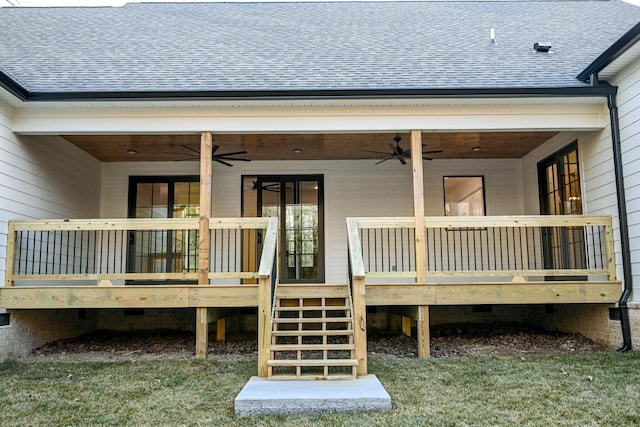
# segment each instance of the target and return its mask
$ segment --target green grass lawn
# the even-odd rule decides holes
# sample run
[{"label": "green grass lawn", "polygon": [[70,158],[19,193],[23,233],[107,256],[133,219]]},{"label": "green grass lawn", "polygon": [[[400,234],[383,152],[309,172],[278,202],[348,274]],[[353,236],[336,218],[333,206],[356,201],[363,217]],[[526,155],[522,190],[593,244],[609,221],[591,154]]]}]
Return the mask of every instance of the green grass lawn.
[{"label": "green grass lawn", "polygon": [[236,419],[233,414],[233,400],[247,381],[256,371],[256,361],[212,361],[184,360],[139,362],[29,363],[6,362],[0,364],[0,422],[3,426],[48,425],[133,425],[164,426],[187,425],[228,426],[237,425],[416,426],[475,426],[492,425],[587,426],[592,425],[621,426],[640,424],[640,353],[601,353],[554,356],[486,357],[422,360],[376,356],[369,359],[369,371],[377,375],[393,399],[393,411],[364,414],[338,414],[302,417],[267,417]]}]

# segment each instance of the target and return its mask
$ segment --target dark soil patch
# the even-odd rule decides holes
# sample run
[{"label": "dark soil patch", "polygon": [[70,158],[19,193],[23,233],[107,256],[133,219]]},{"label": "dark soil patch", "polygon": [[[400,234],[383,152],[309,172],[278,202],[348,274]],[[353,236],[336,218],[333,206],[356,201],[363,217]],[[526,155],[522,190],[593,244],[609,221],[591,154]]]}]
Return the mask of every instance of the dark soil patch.
[{"label": "dark soil patch", "polygon": [[[578,334],[552,333],[528,325],[512,324],[452,324],[433,327],[431,331],[431,357],[438,358],[476,356],[498,356],[536,354],[561,354],[605,351],[604,349],[588,339]],[[179,359],[195,358],[195,334],[191,332],[162,330],[126,332],[114,331],[98,331],[75,338],[59,340],[42,346],[34,350],[31,354],[20,359],[27,360],[90,361]],[[417,358],[417,338],[370,329],[368,347],[370,354],[381,354],[407,358]],[[229,334],[225,342],[215,341],[215,336],[210,336],[208,351],[209,357],[218,359],[233,358],[254,358],[257,354],[257,341],[254,334]]]}]

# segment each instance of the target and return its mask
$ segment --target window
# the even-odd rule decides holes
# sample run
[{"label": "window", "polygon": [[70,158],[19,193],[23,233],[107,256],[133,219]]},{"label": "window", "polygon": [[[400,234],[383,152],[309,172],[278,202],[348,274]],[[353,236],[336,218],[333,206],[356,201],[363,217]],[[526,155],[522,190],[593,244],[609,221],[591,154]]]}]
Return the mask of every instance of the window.
[{"label": "window", "polygon": [[6,326],[10,325],[10,313],[0,313],[0,326]]},{"label": "window", "polygon": [[485,215],[484,191],[483,176],[478,177],[444,177],[444,192],[445,216],[481,216]]}]

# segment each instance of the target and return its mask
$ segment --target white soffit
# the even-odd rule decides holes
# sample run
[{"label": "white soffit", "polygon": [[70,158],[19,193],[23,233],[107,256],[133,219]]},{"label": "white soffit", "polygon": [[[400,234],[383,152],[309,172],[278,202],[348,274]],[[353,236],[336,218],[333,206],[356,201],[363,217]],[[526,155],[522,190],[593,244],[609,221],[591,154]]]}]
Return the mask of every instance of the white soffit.
[{"label": "white soffit", "polygon": [[610,80],[618,73],[632,62],[640,57],[640,43],[636,43],[630,48],[599,72],[598,75],[601,80]]}]

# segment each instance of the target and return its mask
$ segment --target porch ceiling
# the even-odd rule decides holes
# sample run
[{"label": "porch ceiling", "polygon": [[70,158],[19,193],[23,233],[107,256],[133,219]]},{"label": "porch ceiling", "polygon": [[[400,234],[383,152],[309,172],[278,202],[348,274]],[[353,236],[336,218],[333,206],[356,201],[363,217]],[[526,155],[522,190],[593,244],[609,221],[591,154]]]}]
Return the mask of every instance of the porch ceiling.
[{"label": "porch ceiling", "polygon": [[[370,159],[382,158],[373,152],[391,153],[390,144],[395,144],[394,139],[395,133],[351,133],[349,134],[214,134],[214,144],[220,146],[218,153],[234,152],[246,150],[248,154],[244,157],[254,160],[327,160]],[[130,135],[63,135],[63,138],[104,162],[141,161],[167,161],[186,160],[197,154],[184,146],[199,151],[200,135]],[[480,132],[428,133],[422,135],[425,151],[442,150],[442,152],[428,156],[436,159],[520,158],[553,137],[558,132]],[[400,145],[403,149],[408,149],[410,145],[409,133],[399,133],[402,138]],[[473,151],[473,147],[480,147],[479,151]],[[137,154],[128,154],[132,149]],[[296,153],[296,148],[302,151]]]}]

